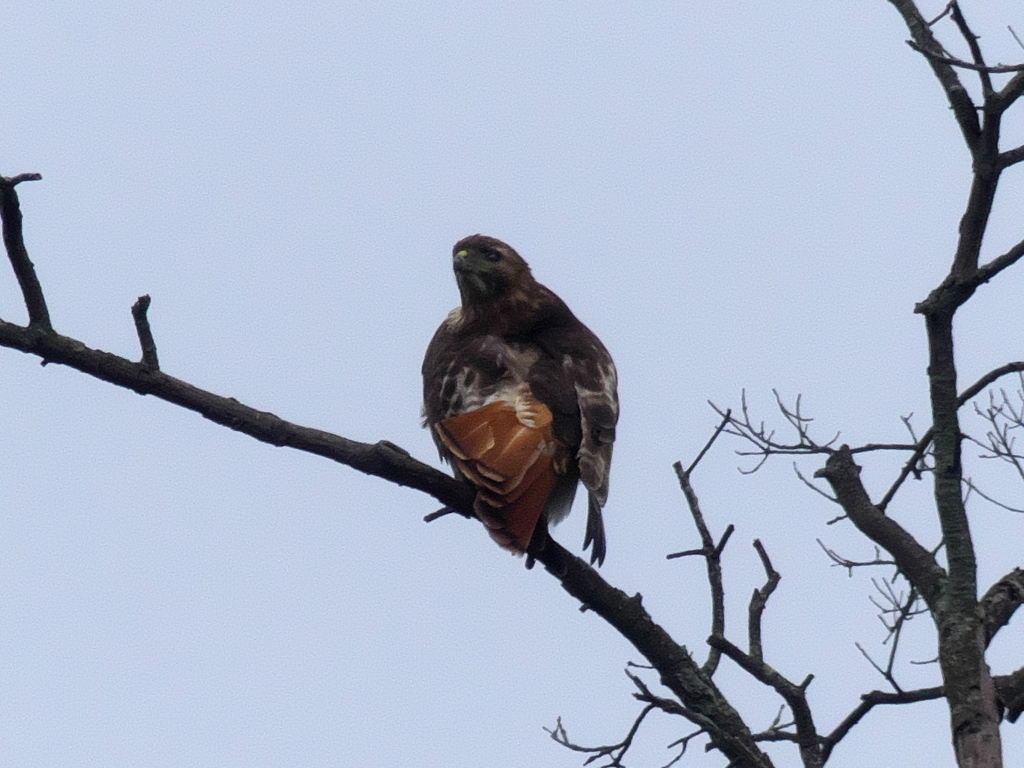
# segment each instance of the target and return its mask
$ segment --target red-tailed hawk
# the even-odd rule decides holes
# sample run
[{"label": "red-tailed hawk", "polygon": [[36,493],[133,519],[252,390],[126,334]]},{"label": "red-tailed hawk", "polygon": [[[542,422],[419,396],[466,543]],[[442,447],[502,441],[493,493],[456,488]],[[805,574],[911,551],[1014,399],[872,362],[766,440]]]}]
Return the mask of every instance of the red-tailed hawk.
[{"label": "red-tailed hawk", "polygon": [[603,344],[554,293],[534,279],[526,262],[508,245],[492,237],[473,235],[458,242],[453,249],[454,269],[462,303],[442,323],[429,344],[422,367],[424,386],[424,417],[442,457],[452,464],[456,475],[477,487],[474,511],[498,544],[519,555],[543,541],[549,523],[557,523],[568,514],[580,479],[588,491],[588,516],[584,549],[592,544],[591,562],[603,563],[606,547],[601,510],[607,499],[612,451],[618,414],[617,376],[613,361]]}]

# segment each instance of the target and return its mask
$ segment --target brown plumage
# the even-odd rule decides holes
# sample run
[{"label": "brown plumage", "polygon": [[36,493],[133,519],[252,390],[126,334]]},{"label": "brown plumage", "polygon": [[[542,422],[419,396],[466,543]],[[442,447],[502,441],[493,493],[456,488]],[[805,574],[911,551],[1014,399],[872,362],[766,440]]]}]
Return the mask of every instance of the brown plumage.
[{"label": "brown plumage", "polygon": [[488,236],[474,235],[457,242],[453,250],[454,268],[462,302],[437,329],[423,361],[425,426],[429,426],[442,457],[452,463],[456,474],[477,488],[475,512],[498,544],[520,555],[540,541],[550,523],[557,523],[568,514],[580,479],[588,490],[588,518],[584,548],[592,545],[591,562],[603,563],[606,549],[601,509],[607,499],[609,470],[618,412],[616,369],[605,347],[556,295],[534,279],[526,262],[507,244]]}]

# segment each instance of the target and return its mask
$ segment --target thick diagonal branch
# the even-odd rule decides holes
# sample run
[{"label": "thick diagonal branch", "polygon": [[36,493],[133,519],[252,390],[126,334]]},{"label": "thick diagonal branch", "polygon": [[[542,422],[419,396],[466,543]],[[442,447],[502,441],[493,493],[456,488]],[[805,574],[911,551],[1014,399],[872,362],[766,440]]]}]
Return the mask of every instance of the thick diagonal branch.
[{"label": "thick diagonal branch", "polygon": [[550,539],[537,557],[561,582],[564,589],[583,603],[584,607],[597,613],[629,640],[660,674],[661,682],[679,698],[692,722],[705,729],[714,747],[722,752],[735,766],[768,767],[772,762],[758,747],[749,728],[711,680],[703,673],[686,648],[675,641],[645,610],[639,595],[629,596],[605,582],[597,571]]},{"label": "thick diagonal branch", "polygon": [[407,452],[385,441],[374,444],[362,443],[323,431],[288,422],[273,414],[249,407],[232,398],[220,396],[151,368],[104,351],[90,348],[78,340],[49,331],[23,327],[0,319],[0,345],[35,355],[50,363],[62,364],[104,381],[144,395],[150,395],[195,412],[212,421],[271,445],[290,447],[327,458],[375,476],[428,493],[446,505],[467,511],[472,508],[473,493],[453,478],[411,457]]},{"label": "thick diagonal branch", "polygon": [[931,609],[935,610],[944,585],[946,574],[933,555],[897,522],[883,513],[872,503],[860,478],[860,468],[854,461],[848,446],[843,445],[830,456],[824,467],[816,472],[816,476],[826,479],[833,489],[837,500],[856,527],[870,539],[891,554],[901,571],[918,590]]}]

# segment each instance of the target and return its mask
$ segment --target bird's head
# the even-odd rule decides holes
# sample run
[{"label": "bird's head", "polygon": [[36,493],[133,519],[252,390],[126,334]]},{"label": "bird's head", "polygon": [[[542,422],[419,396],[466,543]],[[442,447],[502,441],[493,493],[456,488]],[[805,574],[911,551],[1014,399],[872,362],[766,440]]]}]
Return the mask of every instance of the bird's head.
[{"label": "bird's head", "polygon": [[453,247],[453,266],[464,307],[485,304],[507,298],[512,298],[511,294],[529,289],[533,283],[529,266],[512,247],[493,237],[477,234],[462,239]]}]

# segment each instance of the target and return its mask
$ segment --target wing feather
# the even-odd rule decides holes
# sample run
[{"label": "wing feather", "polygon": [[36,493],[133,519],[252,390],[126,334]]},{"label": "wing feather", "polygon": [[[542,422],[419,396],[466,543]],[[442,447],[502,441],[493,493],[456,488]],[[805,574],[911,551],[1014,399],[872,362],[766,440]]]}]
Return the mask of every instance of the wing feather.
[{"label": "wing feather", "polygon": [[591,556],[592,562],[603,563],[606,551],[606,544],[602,512],[608,496],[611,461],[619,410],[617,394],[617,373],[610,355],[598,339],[593,336],[593,344],[584,349],[584,354],[566,357],[565,364],[573,379],[579,409],[581,438],[577,455],[580,479],[588,491],[588,515],[584,545],[584,549],[592,545]]}]

